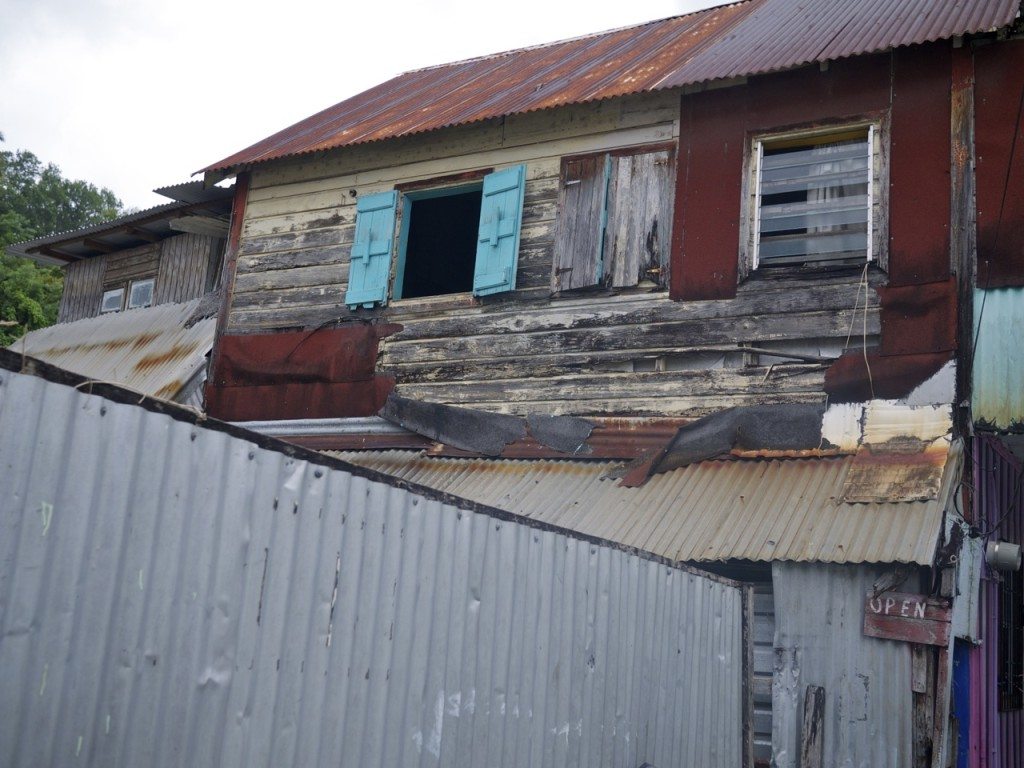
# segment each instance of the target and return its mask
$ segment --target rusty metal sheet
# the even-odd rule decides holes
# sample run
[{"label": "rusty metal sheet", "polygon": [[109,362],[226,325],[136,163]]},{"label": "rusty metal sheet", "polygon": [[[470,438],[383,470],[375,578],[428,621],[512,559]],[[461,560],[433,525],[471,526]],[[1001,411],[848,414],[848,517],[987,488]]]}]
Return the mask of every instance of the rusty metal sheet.
[{"label": "rusty metal sheet", "polygon": [[520,113],[724,79],[790,69],[811,62],[836,59],[1005,27],[1015,19],[1020,0],[843,0],[835,2],[796,0],[749,0],[689,14],[568,40],[407,72],[329,108],[203,169],[213,172],[289,156],[408,135]]},{"label": "rusty metal sheet", "polygon": [[948,453],[948,440],[941,437],[929,445],[915,439],[903,440],[898,438],[879,445],[862,445],[851,462],[840,498],[847,503],[922,501],[934,499],[938,496]]},{"label": "rusty metal sheet", "polygon": [[933,500],[843,503],[840,493],[854,457],[782,460],[746,460],[708,461],[656,475],[640,488],[623,487],[614,479],[619,465],[613,462],[435,458],[408,451],[347,452],[335,454],[352,463],[531,518],[655,553],[672,561],[783,560],[810,562],[906,562],[927,565],[932,562],[945,508],[959,471],[960,453],[956,443],[945,457],[941,489]]},{"label": "rusty metal sheet", "polygon": [[33,331],[11,345],[10,349],[98,381],[115,383],[153,397],[173,400],[206,364],[206,357],[212,348],[216,322],[215,318],[205,318],[186,328],[203,298],[181,303],[172,303],[102,315]]}]

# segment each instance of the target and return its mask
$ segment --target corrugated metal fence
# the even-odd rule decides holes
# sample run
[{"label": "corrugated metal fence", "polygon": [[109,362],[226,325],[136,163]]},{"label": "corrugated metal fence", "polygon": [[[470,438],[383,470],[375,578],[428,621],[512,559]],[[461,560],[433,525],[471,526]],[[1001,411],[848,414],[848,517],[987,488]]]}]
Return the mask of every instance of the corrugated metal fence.
[{"label": "corrugated metal fence", "polygon": [[0,765],[55,765],[343,765],[347,766],[480,765],[737,766],[741,764],[742,596],[733,584],[549,528],[515,522],[509,516],[298,452],[274,451],[266,439],[195,425],[185,411],[115,402],[37,377],[0,371]]}]

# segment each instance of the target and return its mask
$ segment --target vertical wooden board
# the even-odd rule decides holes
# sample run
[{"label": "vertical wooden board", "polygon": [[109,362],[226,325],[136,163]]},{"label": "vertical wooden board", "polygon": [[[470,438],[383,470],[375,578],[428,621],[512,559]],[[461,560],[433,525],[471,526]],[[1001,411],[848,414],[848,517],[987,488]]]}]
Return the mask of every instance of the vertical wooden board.
[{"label": "vertical wooden board", "polygon": [[105,268],[106,256],[98,256],[69,264],[64,270],[64,286],[58,313],[58,322],[63,323],[94,316],[99,313],[102,296],[102,281]]},{"label": "vertical wooden board", "polygon": [[214,245],[214,238],[199,234],[186,233],[161,241],[159,264],[154,295],[154,304],[173,302],[184,302],[201,296],[205,293],[211,261],[210,255]]},{"label": "vertical wooden board", "polygon": [[819,686],[808,685],[806,689],[802,724],[800,748],[800,768],[821,768],[824,764],[824,736],[825,692],[823,688]]},{"label": "vertical wooden board", "polygon": [[605,262],[611,284],[616,287],[631,286],[650,278],[661,285],[666,281],[671,237],[672,203],[674,195],[674,158],[669,150],[615,157],[608,195],[608,219],[605,246]]},{"label": "vertical wooden board", "polygon": [[599,282],[598,269],[601,255],[602,203],[604,196],[604,155],[581,158],[563,159],[556,228],[552,280],[552,291],[567,290],[595,285]]}]

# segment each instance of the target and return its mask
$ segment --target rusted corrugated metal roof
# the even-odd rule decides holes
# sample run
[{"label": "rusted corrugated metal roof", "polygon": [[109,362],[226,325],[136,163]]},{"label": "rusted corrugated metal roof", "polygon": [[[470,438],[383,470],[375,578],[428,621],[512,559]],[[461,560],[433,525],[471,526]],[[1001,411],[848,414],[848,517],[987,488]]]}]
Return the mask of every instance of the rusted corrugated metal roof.
[{"label": "rusted corrugated metal roof", "polygon": [[1017,15],[1021,0],[749,0],[685,15],[548,44],[407,72],[310,117],[204,169],[217,171],[293,155],[397,137],[524,112],[718,80],[784,70],[812,62],[841,58],[962,35],[990,31],[1009,25]]},{"label": "rusted corrugated metal roof", "polygon": [[943,513],[959,464],[959,451],[955,449],[948,456],[941,491],[928,501],[873,503],[844,503],[840,501],[853,456],[809,460],[707,461],[655,476],[640,488],[624,488],[608,475],[619,465],[606,462],[437,459],[406,451],[338,453],[345,460],[394,476],[518,514],[648,551],[675,561],[778,560],[849,563],[866,562],[931,564],[942,523]]},{"label": "rusted corrugated metal roof", "polygon": [[153,397],[174,400],[179,393],[205,365],[206,356],[212,348],[216,317],[204,318],[190,327],[185,326],[201,302],[202,298],[183,303],[174,303],[107,314],[32,331],[9,347],[13,351],[27,355],[98,381],[114,383]]}]

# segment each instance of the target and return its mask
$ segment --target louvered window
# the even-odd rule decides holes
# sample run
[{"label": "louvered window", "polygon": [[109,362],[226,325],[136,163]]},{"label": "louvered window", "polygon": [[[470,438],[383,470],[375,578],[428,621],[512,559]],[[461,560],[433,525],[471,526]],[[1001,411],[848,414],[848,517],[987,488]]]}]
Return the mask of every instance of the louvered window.
[{"label": "louvered window", "polygon": [[800,266],[857,263],[873,260],[873,229],[875,185],[875,127],[866,127],[810,136],[773,138],[756,141],[754,147],[756,167],[754,214],[753,268],[793,265]]}]

